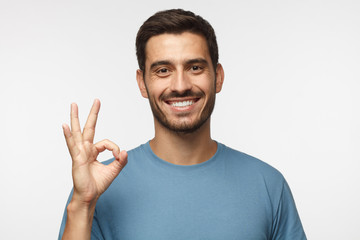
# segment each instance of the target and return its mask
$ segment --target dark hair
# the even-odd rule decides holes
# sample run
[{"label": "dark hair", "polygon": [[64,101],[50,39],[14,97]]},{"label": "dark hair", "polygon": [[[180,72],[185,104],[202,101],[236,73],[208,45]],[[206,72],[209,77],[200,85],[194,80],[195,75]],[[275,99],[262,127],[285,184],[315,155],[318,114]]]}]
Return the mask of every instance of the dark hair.
[{"label": "dark hair", "polygon": [[199,34],[205,37],[208,47],[209,52],[214,69],[215,71],[218,60],[218,49],[215,32],[209,22],[204,19],[200,16],[196,15],[192,12],[179,9],[172,9],[158,12],[146,20],[140,28],[137,34],[136,41],[136,53],[139,67],[143,72],[145,69],[145,64],[146,54],[145,50],[147,42],[151,37],[162,34],[166,33],[170,33],[179,34],[185,32],[189,32]]}]

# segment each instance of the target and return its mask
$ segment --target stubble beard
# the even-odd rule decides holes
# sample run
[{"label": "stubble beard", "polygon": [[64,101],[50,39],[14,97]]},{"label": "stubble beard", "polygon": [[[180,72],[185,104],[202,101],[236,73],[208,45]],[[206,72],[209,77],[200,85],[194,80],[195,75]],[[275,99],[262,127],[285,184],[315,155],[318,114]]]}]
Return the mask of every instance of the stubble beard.
[{"label": "stubble beard", "polygon": [[[148,92],[150,106],[154,117],[162,126],[171,131],[177,134],[187,134],[192,133],[196,131],[207,122],[210,117],[212,113],[214,108],[216,95],[214,90],[209,94],[209,98],[204,108],[201,113],[200,118],[196,119],[189,123],[186,121],[172,121],[168,119],[155,100],[151,96]],[[200,93],[195,93],[191,91],[188,91],[183,94],[171,93],[172,97],[176,97],[201,96],[203,97],[206,94]],[[187,113],[185,113],[182,117],[180,113],[178,116],[179,118],[186,117]],[[159,98],[166,98],[165,96]]]}]

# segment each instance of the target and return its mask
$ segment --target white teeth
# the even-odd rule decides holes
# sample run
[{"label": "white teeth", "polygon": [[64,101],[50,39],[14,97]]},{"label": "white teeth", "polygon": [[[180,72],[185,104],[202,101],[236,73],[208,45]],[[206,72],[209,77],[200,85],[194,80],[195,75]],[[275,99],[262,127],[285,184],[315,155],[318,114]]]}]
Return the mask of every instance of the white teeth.
[{"label": "white teeth", "polygon": [[191,101],[174,102],[171,104],[173,107],[184,107],[189,106],[193,104],[193,101],[189,100]]}]

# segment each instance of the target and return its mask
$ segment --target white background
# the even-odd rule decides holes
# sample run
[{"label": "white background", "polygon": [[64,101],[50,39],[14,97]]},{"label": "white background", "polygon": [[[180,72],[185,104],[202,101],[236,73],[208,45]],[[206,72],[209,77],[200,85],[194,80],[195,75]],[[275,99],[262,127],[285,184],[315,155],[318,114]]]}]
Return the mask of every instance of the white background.
[{"label": "white background", "polygon": [[[66,200],[72,186],[71,163],[62,133],[61,123],[69,122],[70,102],[78,102],[83,124],[94,98],[102,99],[102,107],[95,140],[111,139],[123,149],[131,149],[153,137],[152,115],[146,99],[140,96],[135,79],[137,66],[134,43],[138,27],[154,12],[169,8],[182,8],[193,11],[207,19],[216,30],[220,52],[220,61],[224,67],[226,76],[223,90],[218,96],[212,120],[212,137],[229,146],[257,157],[280,170],[290,184],[308,239],[360,239],[360,162],[360,107],[360,1],[284,1],[211,1],[207,0],[189,1],[130,1],[125,4],[120,1],[15,1],[0,0],[0,160],[0,239],[56,239]],[[101,160],[111,157],[110,153],[102,155]]]}]

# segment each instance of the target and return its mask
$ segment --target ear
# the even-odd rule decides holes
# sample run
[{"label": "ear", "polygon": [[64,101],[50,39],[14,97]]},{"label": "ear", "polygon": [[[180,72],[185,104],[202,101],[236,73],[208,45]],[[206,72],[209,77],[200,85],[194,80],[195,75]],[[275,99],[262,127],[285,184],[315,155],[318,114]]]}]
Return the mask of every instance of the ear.
[{"label": "ear", "polygon": [[216,93],[219,93],[221,91],[224,80],[224,71],[222,66],[219,62],[219,64],[217,64],[216,71]]},{"label": "ear", "polygon": [[141,93],[141,94],[144,98],[148,98],[148,96],[147,92],[144,78],[144,74],[142,70],[138,69],[136,73],[136,77],[139,89]]}]

